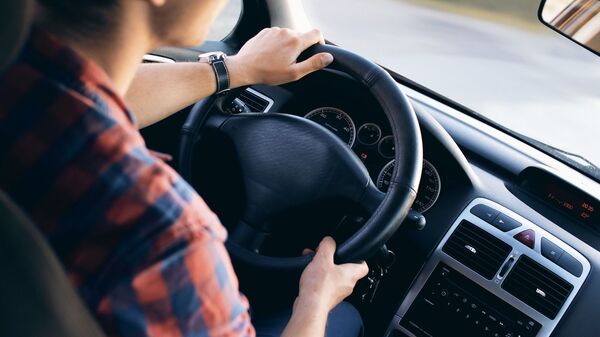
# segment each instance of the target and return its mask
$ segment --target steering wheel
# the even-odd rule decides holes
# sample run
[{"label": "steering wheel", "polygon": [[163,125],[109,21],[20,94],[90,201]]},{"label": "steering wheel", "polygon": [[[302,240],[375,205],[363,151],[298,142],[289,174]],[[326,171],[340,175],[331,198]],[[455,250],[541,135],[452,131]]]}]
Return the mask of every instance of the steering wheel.
[{"label": "steering wheel", "polygon": [[422,142],[418,120],[410,103],[391,76],[377,65],[349,51],[331,45],[315,45],[303,53],[301,60],[322,52],[332,53],[335,61],[328,67],[348,74],[370,91],[382,108],[391,126],[395,147],[395,166],[387,193],[382,193],[377,189],[364,165],[346,144],[331,132],[314,122],[300,117],[279,113],[255,113],[225,114],[212,108],[217,98],[213,96],[195,104],[182,128],[180,155],[180,172],[186,180],[192,181],[194,149],[201,135],[209,128],[225,134],[232,142],[241,167],[247,203],[240,223],[231,230],[226,244],[231,256],[256,267],[282,270],[302,269],[311,261],[312,256],[286,257],[275,257],[258,254],[259,248],[265,236],[274,230],[274,217],[289,209],[314,204],[321,201],[345,199],[362,206],[371,215],[366,223],[337,248],[336,262],[340,263],[360,261],[373,256],[401,225],[416,197],[422,169]]}]

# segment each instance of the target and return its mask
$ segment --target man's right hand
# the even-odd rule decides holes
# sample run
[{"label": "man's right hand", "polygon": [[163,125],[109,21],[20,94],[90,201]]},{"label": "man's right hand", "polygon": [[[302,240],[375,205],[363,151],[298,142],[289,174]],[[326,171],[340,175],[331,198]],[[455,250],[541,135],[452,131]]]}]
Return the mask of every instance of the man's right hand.
[{"label": "man's right hand", "polygon": [[336,242],[330,237],[326,237],[321,242],[312,261],[306,268],[302,274],[300,281],[300,286],[299,295],[294,306],[310,306],[313,310],[322,311],[326,314],[352,293],[357,281],[368,275],[369,269],[366,262],[336,265],[334,262],[334,254],[336,250]]}]

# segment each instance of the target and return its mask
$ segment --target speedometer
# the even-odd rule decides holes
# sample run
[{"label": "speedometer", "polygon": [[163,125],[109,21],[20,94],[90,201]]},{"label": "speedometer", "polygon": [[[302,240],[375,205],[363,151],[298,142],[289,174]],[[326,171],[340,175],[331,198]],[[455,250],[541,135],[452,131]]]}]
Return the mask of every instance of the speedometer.
[{"label": "speedometer", "polygon": [[356,136],[356,130],[354,122],[347,113],[340,109],[329,107],[324,107],[313,110],[304,117],[315,122],[326,128],[335,134],[343,141],[351,147],[353,146]]},{"label": "speedometer", "polygon": [[[413,204],[413,209],[418,212],[423,213],[430,209],[434,205],[438,198],[441,190],[441,180],[437,169],[429,161],[425,160],[423,162],[423,167],[421,179],[417,196]],[[395,161],[393,160],[386,164],[380,172],[377,181],[377,187],[383,192],[387,192],[389,186],[395,163]]]}]

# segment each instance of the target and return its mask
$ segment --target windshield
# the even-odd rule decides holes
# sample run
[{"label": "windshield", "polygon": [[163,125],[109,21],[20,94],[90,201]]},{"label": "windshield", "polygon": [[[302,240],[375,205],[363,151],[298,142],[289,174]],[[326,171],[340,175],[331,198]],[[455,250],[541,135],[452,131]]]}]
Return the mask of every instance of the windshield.
[{"label": "windshield", "polygon": [[600,166],[600,58],[547,28],[537,20],[538,0],[304,0],[306,12],[312,23],[322,30],[327,39],[367,57],[432,90],[437,92],[518,133],[558,149],[584,157],[596,166]]}]

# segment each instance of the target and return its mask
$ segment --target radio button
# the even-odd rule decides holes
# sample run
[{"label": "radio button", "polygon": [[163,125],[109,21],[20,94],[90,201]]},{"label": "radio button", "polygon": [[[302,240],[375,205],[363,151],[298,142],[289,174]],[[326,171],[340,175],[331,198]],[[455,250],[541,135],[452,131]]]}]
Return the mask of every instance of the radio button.
[{"label": "radio button", "polygon": [[470,212],[476,216],[489,223],[492,224],[494,220],[498,215],[499,211],[492,208],[486,205],[480,204],[477,205],[471,208]]},{"label": "radio button", "polygon": [[543,237],[542,236],[541,243],[541,251],[542,255],[553,262],[557,263],[562,255],[563,255],[564,251],[555,244],[549,240]]},{"label": "radio button", "polygon": [[494,219],[492,225],[501,230],[504,232],[507,232],[512,230],[521,226],[521,223],[517,221],[502,213],[498,213],[500,214]]}]

